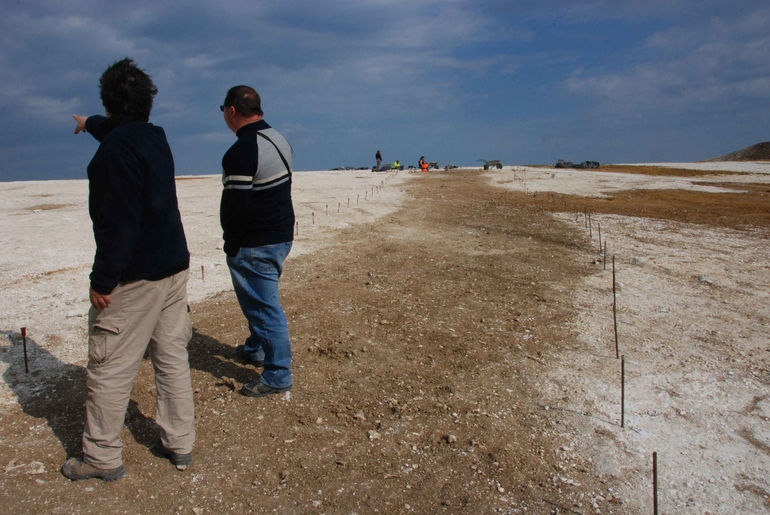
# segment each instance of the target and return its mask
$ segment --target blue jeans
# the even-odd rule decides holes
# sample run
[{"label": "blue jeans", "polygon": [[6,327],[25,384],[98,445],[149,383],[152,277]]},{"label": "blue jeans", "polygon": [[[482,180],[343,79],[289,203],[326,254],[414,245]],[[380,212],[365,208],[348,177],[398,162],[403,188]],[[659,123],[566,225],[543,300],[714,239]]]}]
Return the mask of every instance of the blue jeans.
[{"label": "blue jeans", "polygon": [[275,388],[282,388],[292,385],[292,375],[290,369],[292,357],[287,319],[281,305],[278,288],[284,260],[288,255],[292,246],[292,241],[251,248],[241,248],[235,257],[226,257],[235,292],[242,310],[248,322],[250,335],[245,344],[244,352],[255,360],[264,361],[264,369],[259,380],[266,385]]}]

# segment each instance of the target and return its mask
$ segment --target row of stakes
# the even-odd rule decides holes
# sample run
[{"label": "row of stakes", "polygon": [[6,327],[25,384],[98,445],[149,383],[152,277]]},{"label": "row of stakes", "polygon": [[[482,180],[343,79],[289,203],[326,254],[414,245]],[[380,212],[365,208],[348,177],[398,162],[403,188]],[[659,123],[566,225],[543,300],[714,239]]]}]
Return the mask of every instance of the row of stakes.
[{"label": "row of stakes", "polygon": [[[398,171],[396,171],[395,174],[386,176],[385,180],[380,182],[380,185],[378,185],[365,191],[364,201],[368,201],[371,195],[372,200],[376,192],[378,195],[393,176],[397,175]],[[295,224],[295,235],[299,236],[299,220]],[[311,225],[315,225],[315,212],[311,212]],[[329,212],[329,205],[325,204],[325,216],[328,216]],[[351,197],[347,197],[347,208],[350,208]],[[360,194],[357,194],[356,199],[356,204],[360,204]],[[341,202],[338,202],[337,209],[337,213],[339,213],[341,208]]]},{"label": "row of stakes", "polygon": [[[621,371],[621,400],[620,427],[625,428],[625,356],[619,354],[618,332],[617,325],[617,295],[616,278],[615,257],[613,254],[612,259],[612,274],[613,308],[612,306],[614,335],[615,355],[616,359],[620,359]],[[657,452],[652,452],[653,498],[653,511],[654,515],[658,515],[657,460]],[[602,257],[603,265],[603,269],[606,270],[607,258],[607,242],[606,238],[602,241],[601,224],[597,222],[599,252]],[[593,223],[591,217],[592,213],[584,207],[583,211],[585,228],[589,231],[589,239],[593,241]],[[516,172],[514,169],[514,179],[519,185],[526,195],[529,195],[529,191],[526,181],[516,176]],[[579,222],[579,211],[575,210],[575,222]],[[548,193],[551,202],[554,202],[554,198],[553,193]],[[565,200],[564,206],[565,212],[567,209],[567,204]],[[538,192],[532,192],[536,195]]]},{"label": "row of stakes", "polygon": [[[365,191],[365,200],[366,202],[369,198],[370,193],[372,198],[374,198],[375,192],[378,193],[382,190],[392,177],[396,176],[398,172],[396,170],[395,174],[390,174],[378,185]],[[299,221],[295,221],[295,236],[299,236]],[[201,265],[201,280],[205,280],[205,269],[204,265]],[[311,212],[311,225],[315,225],[315,212]],[[350,208],[351,197],[347,197],[347,208]],[[325,205],[325,213],[328,217],[329,209],[329,205]],[[337,212],[339,214],[341,207],[341,203],[338,201]],[[356,204],[359,204],[360,198],[360,193],[356,197]]]},{"label": "row of stakes", "polygon": [[[619,348],[617,318],[617,289],[615,259],[614,254],[611,261],[612,267],[612,285],[613,303],[612,308],[614,337],[615,357],[620,360],[621,391],[620,396],[620,427],[625,428],[625,355],[620,355]],[[658,495],[657,478],[658,474],[657,465],[657,452],[652,452],[653,497],[653,511],[654,515],[658,515]],[[602,257],[603,265],[603,269],[606,270],[607,246],[607,239],[602,240],[601,224],[597,222],[599,248],[599,252]],[[591,213],[584,207],[584,221],[585,227],[589,232],[589,239],[593,241],[593,223],[591,217]],[[579,223],[579,213],[576,209],[575,214],[575,221]]]},{"label": "row of stakes", "polygon": [[[383,181],[378,185],[365,191],[365,201],[369,199],[369,194],[373,199],[375,192],[379,193],[385,186],[398,172],[396,170],[395,174],[389,173]],[[27,347],[27,328],[22,326],[21,331],[23,346],[25,373],[29,373],[29,367]],[[205,281],[205,269],[204,265],[201,265],[201,279]],[[311,211],[311,224],[314,225],[315,213]],[[299,222],[296,222],[296,235],[299,235]],[[349,209],[351,199],[349,196],[347,202],[347,206]],[[341,203],[338,203],[337,210],[338,214],[340,211]],[[358,205],[360,198],[360,193],[356,198],[356,202]],[[328,203],[326,206],[326,216],[328,216]]]},{"label": "row of stakes", "polygon": [[[619,349],[617,325],[617,307],[615,258],[613,254],[612,261],[613,311],[614,339],[616,359],[621,359],[621,409],[620,426],[624,429],[625,401],[625,355],[619,355]],[[657,467],[657,452],[653,452],[653,515],[658,515]],[[603,258],[603,267],[606,271],[607,239],[602,242],[601,229],[601,224],[597,222],[599,247],[599,251]],[[23,346],[25,373],[29,373],[27,346],[27,328],[22,326],[21,331]],[[585,226],[589,231],[589,239],[593,239],[591,213],[584,207],[584,218]],[[389,175],[380,185],[365,192],[365,201],[371,191],[373,199],[375,191],[379,192],[389,180]],[[205,281],[205,269],[201,264],[201,278]],[[527,195],[528,190],[525,182],[520,180],[523,189]],[[314,224],[315,213],[311,211],[311,224]],[[296,234],[299,235],[299,222],[296,222]],[[575,219],[578,223],[578,211],[575,211]],[[357,194],[356,203],[358,204],[361,196]],[[347,200],[347,207],[350,207],[350,196]],[[337,212],[340,211],[341,203],[338,203]],[[328,217],[328,203],[325,210]]]}]

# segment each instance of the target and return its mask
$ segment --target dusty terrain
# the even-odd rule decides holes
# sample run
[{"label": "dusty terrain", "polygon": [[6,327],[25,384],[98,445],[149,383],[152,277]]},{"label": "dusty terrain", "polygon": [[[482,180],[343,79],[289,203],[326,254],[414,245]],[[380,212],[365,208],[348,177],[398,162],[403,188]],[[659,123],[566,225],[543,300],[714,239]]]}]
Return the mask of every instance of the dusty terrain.
[{"label": "dusty terrain", "polygon": [[[343,174],[319,176],[328,186],[304,189],[299,176],[295,194],[300,232],[285,270],[282,291],[295,349],[295,386],[290,395],[248,400],[236,391],[259,371],[234,359],[233,350],[248,334],[216,247],[216,195],[191,185],[215,179],[180,181],[180,200],[196,271],[204,264],[206,276],[190,282],[195,333],[190,349],[196,395],[198,439],[193,467],[181,473],[152,454],[154,397],[151,367],[145,363],[135,386],[123,436],[128,476],[115,483],[66,481],[57,471],[67,455],[78,455],[84,400],[82,305],[91,248],[61,251],[54,244],[38,241],[34,252],[19,252],[33,227],[20,223],[4,243],[17,251],[4,270],[3,326],[11,339],[0,351],[4,368],[0,427],[0,500],[15,513],[651,513],[652,501],[651,454],[658,451],[661,513],[758,513],[769,510],[770,423],[768,319],[768,178],[762,167],[745,175],[558,171],[526,168],[405,175]],[[71,213],[82,234],[56,235],[56,219],[50,219],[52,240],[80,241],[88,236],[78,199],[57,199],[56,189],[31,194],[31,186],[10,215]],[[625,427],[620,427],[620,363],[615,359],[611,261],[605,271],[598,240],[598,222],[616,264],[619,349],[626,359]],[[29,325],[32,374],[25,375],[17,326]],[[592,213],[590,233],[583,214]]]}]

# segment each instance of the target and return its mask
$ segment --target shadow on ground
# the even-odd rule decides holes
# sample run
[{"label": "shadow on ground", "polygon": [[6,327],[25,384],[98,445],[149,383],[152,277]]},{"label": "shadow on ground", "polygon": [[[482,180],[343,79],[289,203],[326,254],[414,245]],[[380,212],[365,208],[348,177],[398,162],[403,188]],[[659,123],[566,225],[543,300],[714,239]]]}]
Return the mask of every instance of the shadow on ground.
[{"label": "shadow on ground", "polygon": [[[48,425],[68,456],[82,456],[81,438],[85,423],[86,379],[86,369],[81,366],[64,363],[30,337],[26,337],[27,356],[29,372],[25,371],[23,338],[19,332],[3,331],[11,344],[6,346],[0,346],[0,361],[9,364],[3,375],[4,382],[13,390],[24,413],[35,419],[45,419]],[[139,410],[137,402],[132,399],[129,403],[126,415],[125,423],[137,442],[148,447],[154,443],[157,430],[154,420],[146,416]]]}]

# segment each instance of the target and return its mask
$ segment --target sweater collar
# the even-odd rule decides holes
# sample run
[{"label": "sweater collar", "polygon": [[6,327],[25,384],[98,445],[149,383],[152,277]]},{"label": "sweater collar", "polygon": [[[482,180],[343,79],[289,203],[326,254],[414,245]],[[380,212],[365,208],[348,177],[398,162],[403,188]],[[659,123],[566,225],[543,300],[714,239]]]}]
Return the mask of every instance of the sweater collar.
[{"label": "sweater collar", "polygon": [[128,124],[132,123],[143,122],[147,122],[147,120],[143,120],[133,115],[125,114],[113,114],[103,122],[102,127],[104,131],[104,136],[119,126]]},{"label": "sweater collar", "polygon": [[256,133],[258,131],[267,129],[271,128],[263,119],[258,121],[245,125],[236,132],[236,136],[240,138],[242,136],[246,134]]}]

